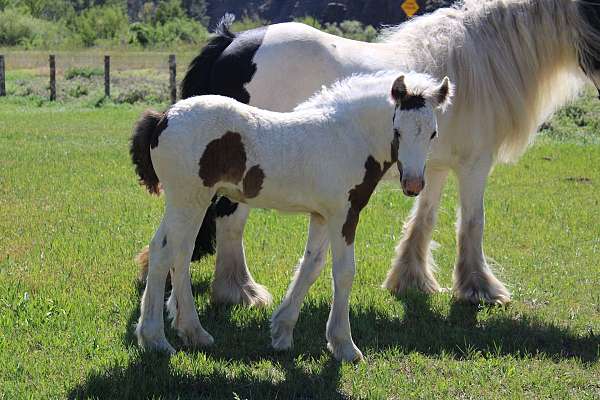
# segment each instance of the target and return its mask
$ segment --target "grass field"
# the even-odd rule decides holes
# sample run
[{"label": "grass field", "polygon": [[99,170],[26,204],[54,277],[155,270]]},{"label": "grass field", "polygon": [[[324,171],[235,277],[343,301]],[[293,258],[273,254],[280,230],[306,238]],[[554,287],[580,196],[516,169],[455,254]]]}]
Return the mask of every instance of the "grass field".
[{"label": "grass field", "polygon": [[[591,96],[561,111],[545,129],[533,147],[516,166],[497,166],[487,190],[486,252],[513,293],[513,303],[504,309],[454,303],[449,293],[426,296],[413,292],[398,299],[380,288],[411,203],[394,185],[382,185],[363,214],[357,235],[357,274],[351,300],[351,320],[354,338],[367,360],[358,365],[336,363],[327,351],[324,334],[331,296],[330,263],[309,294],[295,332],[295,346],[292,352],[276,353],[270,349],[269,317],[272,310],[213,305],[208,302],[214,257],[193,265],[193,285],[201,321],[217,340],[213,348],[186,351],[171,330],[167,337],[180,351],[173,358],[139,351],[134,342],[133,328],[139,312],[140,295],[133,256],[149,240],[161,216],[163,199],[149,197],[137,183],[127,155],[128,136],[143,106],[108,104],[96,109],[84,103],[40,104],[14,98],[0,101],[0,398],[224,398],[228,399],[429,398],[600,398],[600,104]],[[307,218],[259,209],[252,213],[245,238],[247,257],[256,279],[270,288],[277,303],[281,300],[304,244]],[[455,251],[456,186],[452,179],[444,193],[439,224],[435,234],[440,283],[450,287]]]}]

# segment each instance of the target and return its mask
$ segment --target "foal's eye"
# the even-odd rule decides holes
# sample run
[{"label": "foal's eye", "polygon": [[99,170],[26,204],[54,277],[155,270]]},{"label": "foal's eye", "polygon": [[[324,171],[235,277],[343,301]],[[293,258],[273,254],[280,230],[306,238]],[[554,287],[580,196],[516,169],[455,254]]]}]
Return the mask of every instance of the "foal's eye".
[{"label": "foal's eye", "polygon": [[433,140],[436,136],[437,138],[437,131],[434,131],[431,136],[430,139],[431,140]]}]

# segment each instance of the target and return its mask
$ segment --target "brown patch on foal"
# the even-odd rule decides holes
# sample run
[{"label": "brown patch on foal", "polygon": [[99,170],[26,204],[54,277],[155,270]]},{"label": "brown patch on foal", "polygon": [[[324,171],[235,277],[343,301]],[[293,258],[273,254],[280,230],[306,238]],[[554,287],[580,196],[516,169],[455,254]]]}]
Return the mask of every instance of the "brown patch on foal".
[{"label": "brown patch on foal", "polygon": [[205,186],[211,187],[220,181],[237,184],[242,180],[246,167],[246,153],[239,133],[227,131],[221,138],[213,140],[207,145],[199,162],[199,175]]},{"label": "brown patch on foal", "polygon": [[[395,139],[391,146],[392,154],[392,162],[384,162],[383,166],[370,155],[365,162],[365,174],[362,183],[356,186],[348,192],[349,196],[350,207],[347,214],[346,220],[342,228],[342,234],[348,246],[354,242],[356,229],[359,219],[359,215],[362,209],[367,205],[370,198],[378,183],[385,173],[397,158],[398,139]],[[394,147],[396,150],[394,154]]]},{"label": "brown patch on foal", "polygon": [[253,198],[257,197],[260,192],[265,176],[264,172],[259,165],[255,165],[249,169],[245,176],[243,180],[243,193],[246,198]]}]

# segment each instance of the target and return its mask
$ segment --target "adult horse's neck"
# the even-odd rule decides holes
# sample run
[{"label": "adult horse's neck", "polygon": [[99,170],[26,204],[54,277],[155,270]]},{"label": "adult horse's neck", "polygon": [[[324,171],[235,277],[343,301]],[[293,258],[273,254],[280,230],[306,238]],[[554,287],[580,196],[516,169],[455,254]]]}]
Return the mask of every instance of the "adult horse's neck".
[{"label": "adult horse's neck", "polygon": [[418,18],[388,34],[386,41],[397,43],[402,54],[408,58],[414,69],[429,72],[439,77],[447,74],[455,81],[457,88],[452,112],[460,114],[462,120],[471,118],[469,125],[494,132],[496,154],[501,161],[513,161],[524,151],[538,125],[580,88],[581,76],[577,55],[578,32],[577,25],[582,21],[575,1],[568,0],[466,0],[462,9],[441,9],[430,15]]}]

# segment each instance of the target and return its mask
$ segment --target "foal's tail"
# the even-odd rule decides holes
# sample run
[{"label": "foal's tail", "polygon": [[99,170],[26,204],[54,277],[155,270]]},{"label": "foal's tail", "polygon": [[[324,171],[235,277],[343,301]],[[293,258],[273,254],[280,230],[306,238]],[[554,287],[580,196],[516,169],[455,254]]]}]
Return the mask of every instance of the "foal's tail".
[{"label": "foal's tail", "polygon": [[146,110],[142,115],[136,125],[130,141],[130,155],[141,184],[144,184],[151,194],[160,194],[160,190],[159,179],[153,167],[150,151],[158,145],[158,139],[161,133],[167,126],[168,121],[165,113],[160,113],[150,110]]}]

